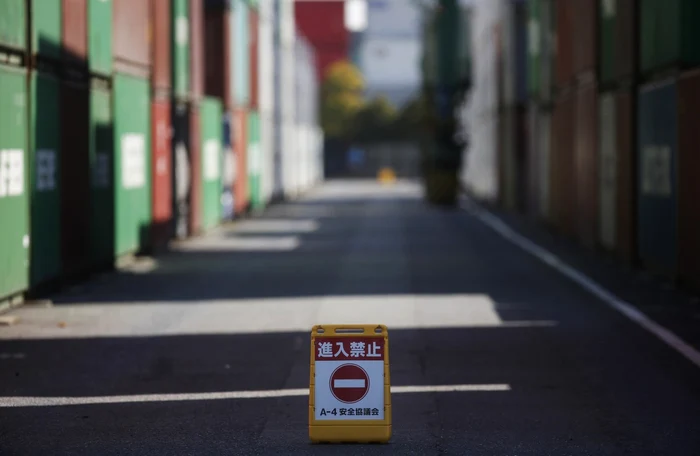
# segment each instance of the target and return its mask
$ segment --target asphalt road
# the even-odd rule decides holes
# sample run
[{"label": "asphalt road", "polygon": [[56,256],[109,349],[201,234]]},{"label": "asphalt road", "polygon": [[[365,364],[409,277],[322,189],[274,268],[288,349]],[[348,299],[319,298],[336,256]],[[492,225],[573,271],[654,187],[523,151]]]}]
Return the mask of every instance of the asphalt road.
[{"label": "asphalt road", "polygon": [[[700,369],[667,345],[548,266],[507,241],[469,213],[429,208],[420,199],[420,189],[407,183],[384,188],[373,183],[329,183],[302,200],[273,207],[260,217],[225,227],[204,238],[182,243],[171,253],[98,278],[53,297],[53,308],[27,306],[13,312],[22,319],[16,326],[0,327],[0,455],[248,454],[585,455],[700,455]],[[308,441],[308,397],[298,391],[309,386],[309,330],[314,323],[384,322],[389,328],[393,386],[508,385],[500,390],[444,392],[393,393],[393,438],[387,445],[311,445]]]}]

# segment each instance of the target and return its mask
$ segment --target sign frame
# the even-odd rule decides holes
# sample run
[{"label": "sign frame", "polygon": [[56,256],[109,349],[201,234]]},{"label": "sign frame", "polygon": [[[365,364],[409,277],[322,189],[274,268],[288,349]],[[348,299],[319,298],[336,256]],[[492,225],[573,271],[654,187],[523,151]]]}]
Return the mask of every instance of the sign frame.
[{"label": "sign frame", "polygon": [[[380,324],[352,324],[350,325],[314,325],[311,332],[310,345],[309,414],[309,438],[314,443],[386,443],[391,439],[392,431],[392,416],[391,409],[389,343],[387,326]],[[382,340],[384,357],[383,370],[383,397],[384,407],[382,419],[349,419],[335,420],[331,419],[319,420],[315,419],[316,373],[316,342],[318,338],[327,339],[377,338]],[[352,360],[346,362],[352,365]]]}]

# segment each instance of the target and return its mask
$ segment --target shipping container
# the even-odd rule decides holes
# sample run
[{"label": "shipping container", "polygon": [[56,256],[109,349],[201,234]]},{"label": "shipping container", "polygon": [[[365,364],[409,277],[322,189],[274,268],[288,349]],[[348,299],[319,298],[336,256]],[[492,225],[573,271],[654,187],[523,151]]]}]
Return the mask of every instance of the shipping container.
[{"label": "shipping container", "polygon": [[199,104],[190,104],[189,130],[190,136],[190,151],[191,181],[189,205],[190,212],[189,213],[188,228],[191,235],[197,235],[201,233],[202,227],[202,162],[201,157],[202,153],[201,144],[201,123],[200,118],[201,112]]},{"label": "shipping container", "polygon": [[616,103],[617,99],[615,93],[605,93],[600,96],[598,107],[599,111],[598,119],[599,137],[598,148],[599,160],[599,239],[602,246],[610,250],[615,250],[617,243],[617,168],[617,124]]},{"label": "shipping container", "polygon": [[634,105],[636,99],[634,89],[625,89],[617,92],[616,109],[616,130],[617,162],[617,221],[616,225],[617,239],[617,249],[623,259],[632,264],[636,258],[636,195],[637,175],[636,170],[637,166],[634,140],[635,136]]},{"label": "shipping container", "polygon": [[141,77],[147,77],[152,63],[151,56],[151,16],[150,12],[151,2],[146,0],[113,0],[113,48],[114,70],[121,73],[127,73]]},{"label": "shipping container", "polygon": [[19,51],[26,51],[27,46],[26,37],[26,0],[3,0],[0,4],[0,49],[4,48]]},{"label": "shipping container", "polygon": [[251,109],[248,113],[247,125],[248,129],[247,142],[247,162],[248,184],[250,199],[250,204],[252,209],[261,209],[264,204],[261,193],[261,171],[263,158],[261,153],[260,144],[260,124],[259,113]]},{"label": "shipping container", "polygon": [[679,124],[678,173],[678,186],[679,210],[678,215],[679,229],[678,250],[683,253],[678,256],[679,264],[679,274],[682,280],[696,289],[700,289],[700,211],[697,203],[700,192],[700,180],[697,175],[700,165],[700,156],[697,152],[697,148],[700,143],[700,130],[697,124],[699,113],[697,102],[700,98],[700,73],[692,72],[683,76],[679,82],[678,116]]},{"label": "shipping container", "polygon": [[87,14],[87,0],[62,0],[62,36],[63,58],[64,62],[73,67],[77,67],[82,70],[88,66],[88,47]]},{"label": "shipping container", "polygon": [[[30,238],[29,216],[30,200],[25,167],[28,162],[28,146],[27,141],[28,133],[27,116],[28,102],[26,80],[26,73],[23,69],[0,66],[0,141],[0,221],[0,280],[0,300],[25,291],[29,284]],[[10,10],[13,18],[21,17],[14,11]],[[9,24],[3,24],[3,30],[8,30]],[[5,8],[10,5],[4,1]]]},{"label": "shipping container", "polygon": [[513,17],[513,27],[514,31],[512,44],[514,49],[515,57],[515,102],[522,104],[527,103],[527,83],[528,61],[527,54],[528,50],[527,43],[527,35],[528,27],[526,10],[525,6],[526,2],[522,0],[512,2],[514,6]]},{"label": "shipping container", "polygon": [[149,80],[124,74],[116,73],[113,81],[114,105],[115,195],[115,257],[136,252],[148,246],[150,237],[149,230],[152,217],[151,182],[151,114]]},{"label": "shipping container", "polygon": [[88,7],[88,36],[89,67],[91,73],[106,76],[111,76],[112,72],[113,57],[112,46],[112,27],[113,9],[112,0],[89,0]]},{"label": "shipping container", "polygon": [[518,169],[515,156],[516,146],[515,139],[516,135],[515,118],[515,108],[511,106],[502,108],[499,114],[497,144],[498,142],[498,157],[497,159],[499,167],[499,192],[500,204],[507,210],[515,210],[517,197],[517,173],[523,171]]},{"label": "shipping container", "polygon": [[540,108],[534,104],[530,104],[528,115],[529,134],[528,149],[528,170],[529,186],[528,191],[530,202],[530,211],[536,219],[547,220],[549,216],[549,183],[550,177],[549,173],[551,132],[550,132],[551,116],[549,112]]},{"label": "shipping container", "polygon": [[202,210],[202,226],[204,230],[208,230],[216,226],[221,220],[221,186],[222,178],[221,171],[223,163],[222,148],[223,133],[222,128],[222,119],[223,115],[222,104],[218,98],[206,97],[202,101],[200,107],[201,156]]},{"label": "shipping container", "polygon": [[640,20],[639,30],[640,42],[639,55],[641,72],[647,74],[654,71],[676,66],[684,67],[700,65],[700,47],[696,46],[700,37],[698,25],[700,21],[700,3],[696,0],[641,0],[639,16]]},{"label": "shipping container", "polygon": [[172,237],[173,217],[172,153],[171,137],[172,133],[171,118],[171,104],[168,98],[152,100],[151,109],[152,130],[151,128],[152,148],[152,221],[151,238],[153,247],[164,247]]},{"label": "shipping container", "polygon": [[87,78],[62,81],[60,104],[61,117],[60,176],[61,188],[60,192],[61,202],[61,237],[62,273],[65,278],[76,278],[86,273],[90,265],[90,178],[89,139],[90,93]]},{"label": "shipping container", "polygon": [[223,142],[222,146],[223,160],[223,169],[221,189],[221,204],[222,220],[227,221],[233,220],[235,216],[234,195],[235,169],[235,156],[233,150],[233,114],[229,111],[224,111],[223,118]]},{"label": "shipping container", "polygon": [[203,0],[189,0],[190,14],[190,72],[191,94],[194,100],[199,100],[204,95],[205,75],[205,67],[206,63],[205,58],[204,11]]},{"label": "shipping container", "polygon": [[57,61],[61,59],[62,19],[61,0],[25,0],[27,5],[31,4],[31,51],[33,58],[45,58]]},{"label": "shipping container", "polygon": [[206,64],[205,73],[205,95],[220,98],[227,109],[231,107],[233,99],[232,95],[231,60],[231,25],[230,16],[231,12],[228,3],[207,2],[205,13],[205,60]]},{"label": "shipping container", "polygon": [[234,56],[232,64],[233,64],[234,107],[248,108],[250,101],[250,54],[249,10],[247,4],[242,0],[236,0],[233,7],[231,16],[233,33],[232,36],[233,40],[232,44]]},{"label": "shipping container", "polygon": [[575,99],[573,94],[568,94],[558,100],[554,110],[552,124],[552,144],[550,168],[550,180],[551,184],[550,197],[553,223],[561,232],[567,235],[575,235],[576,205],[575,140],[575,118]]},{"label": "shipping container", "polygon": [[259,82],[259,15],[257,9],[250,9],[248,17],[249,19],[249,56],[250,60],[249,69],[250,74],[249,79],[250,88],[249,101],[251,108],[257,110],[260,108],[259,103],[259,92],[258,88]]},{"label": "shipping container", "polygon": [[667,80],[662,82],[650,84],[640,88],[637,117],[638,127],[638,143],[637,152],[639,189],[637,201],[638,205],[638,256],[644,265],[657,272],[673,276],[677,271],[677,146],[677,84],[675,80]]},{"label": "shipping container", "polygon": [[60,213],[61,205],[60,190],[61,186],[59,167],[61,151],[60,147],[61,139],[59,102],[61,85],[57,75],[49,73],[32,72],[30,80],[30,161],[29,184],[31,189],[30,220],[31,238],[30,283],[32,287],[39,285],[59,277],[61,269],[61,248]]},{"label": "shipping container", "polygon": [[598,4],[598,0],[564,0],[571,3],[572,13],[573,36],[571,37],[573,50],[573,68],[574,74],[579,75],[583,73],[595,73],[597,61],[597,48],[598,16],[597,12]]},{"label": "shipping container", "polygon": [[528,60],[527,69],[528,73],[527,78],[528,94],[532,97],[538,97],[540,89],[540,79],[542,52],[542,47],[543,36],[546,32],[543,31],[544,24],[542,24],[540,11],[542,0],[530,0],[526,3],[528,20],[527,29]]},{"label": "shipping container", "polygon": [[173,135],[172,139],[173,171],[173,196],[174,230],[176,238],[183,239],[190,235],[189,227],[192,181],[191,158],[190,117],[190,108],[188,104],[181,101],[175,101],[172,105],[172,113]]},{"label": "shipping container", "polygon": [[599,25],[598,52],[599,78],[601,84],[611,84],[622,79],[630,79],[635,73],[636,51],[636,42],[635,25],[638,0],[599,0]]},{"label": "shipping container", "polygon": [[[150,26],[152,30],[151,37],[151,50],[152,68],[151,83],[154,91],[159,92],[169,91],[171,84],[171,1],[151,0],[151,22]],[[169,111],[166,116],[169,120]]]},{"label": "shipping container", "polygon": [[575,16],[574,5],[575,0],[558,0],[554,2],[554,9],[556,10],[555,29],[556,38],[555,51],[555,87],[562,88],[567,87],[572,84],[574,76],[574,41],[578,39],[574,36],[577,18]]},{"label": "shipping container", "polygon": [[172,18],[171,31],[172,41],[171,45],[172,53],[171,57],[173,93],[175,97],[182,99],[186,98],[190,91],[190,25],[189,0],[174,0],[172,7]]},{"label": "shipping container", "polygon": [[575,221],[578,231],[579,238],[585,245],[594,246],[598,238],[598,193],[599,186],[597,128],[597,88],[595,84],[590,83],[577,88],[575,96],[575,125],[574,129],[575,137],[575,168],[576,176],[575,185],[577,217]]},{"label": "shipping container", "polygon": [[275,14],[273,1],[265,0],[259,3],[258,18],[259,18],[257,38],[258,42],[258,102],[260,117],[260,143],[263,159],[263,171],[262,192],[264,201],[271,201],[273,197],[275,184],[275,144],[276,128],[275,117],[276,113],[275,98],[275,73],[280,69],[275,67],[276,52],[275,47]]},{"label": "shipping container", "polygon": [[248,209],[250,200],[248,186],[247,158],[248,140],[248,115],[246,110],[240,109],[235,109],[233,115],[233,138],[235,161],[234,201],[236,213],[239,214],[245,213]]},{"label": "shipping container", "polygon": [[91,85],[90,96],[89,152],[90,156],[90,241],[91,263],[95,268],[108,268],[112,266],[115,256],[115,215],[114,164],[114,126],[112,88],[102,80],[94,79]]}]

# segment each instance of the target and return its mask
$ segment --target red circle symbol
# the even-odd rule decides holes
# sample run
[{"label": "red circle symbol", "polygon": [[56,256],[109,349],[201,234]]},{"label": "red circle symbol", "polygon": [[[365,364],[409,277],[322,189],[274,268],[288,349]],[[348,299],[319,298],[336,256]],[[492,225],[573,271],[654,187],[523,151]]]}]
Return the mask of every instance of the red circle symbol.
[{"label": "red circle symbol", "polygon": [[330,377],[330,388],[331,392],[335,398],[344,403],[356,403],[365,397],[369,390],[370,382],[369,376],[365,370],[359,366],[354,364],[344,364],[335,369]]}]

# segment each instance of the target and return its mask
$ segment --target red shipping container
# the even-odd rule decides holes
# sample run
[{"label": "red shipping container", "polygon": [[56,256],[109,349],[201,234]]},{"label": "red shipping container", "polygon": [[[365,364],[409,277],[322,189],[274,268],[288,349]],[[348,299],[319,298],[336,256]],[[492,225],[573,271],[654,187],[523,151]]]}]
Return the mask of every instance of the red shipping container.
[{"label": "red shipping container", "polygon": [[317,77],[322,81],[327,68],[336,61],[348,58],[350,34],[345,27],[344,12],[344,2],[330,1],[295,2],[295,19],[299,30],[309,41],[316,51]]},{"label": "red shipping container", "polygon": [[150,23],[151,17],[150,10],[151,2],[143,0],[113,0],[113,52],[116,71],[131,73],[138,76],[145,76],[151,64],[151,36]]},{"label": "red shipping container", "polygon": [[231,29],[230,10],[221,5],[207,3],[205,14],[205,60],[206,64],[205,85],[205,95],[216,97],[223,101],[225,109],[231,109],[233,97],[231,83]]},{"label": "red shipping container", "polygon": [[171,2],[159,0],[152,0],[151,15],[152,42],[151,57],[153,64],[151,81],[154,89],[159,90],[168,90],[171,86]]},{"label": "red shipping container", "polygon": [[192,103],[190,110],[190,175],[191,179],[190,190],[189,235],[196,235],[200,233],[202,228],[202,202],[201,147],[200,109],[198,104]]},{"label": "red shipping container", "polygon": [[171,142],[172,130],[170,104],[169,98],[152,101],[152,191],[152,245],[156,247],[164,246],[172,236],[173,201],[172,190],[173,183],[172,176]]},{"label": "red shipping container", "polygon": [[190,25],[191,29],[190,38],[190,60],[191,84],[192,96],[194,100],[199,100],[204,94],[205,74],[204,35],[204,5],[202,0],[189,0],[190,4]]},{"label": "red shipping container", "polygon": [[574,162],[574,99],[571,93],[558,100],[554,110],[552,124],[552,144],[550,168],[550,180],[551,184],[550,193],[553,223],[564,234],[571,235],[575,234],[575,206],[576,202]]},{"label": "red shipping container", "polygon": [[247,127],[247,114],[245,110],[239,109],[235,109],[234,114],[232,133],[233,139],[233,152],[235,157],[234,199],[235,210],[237,215],[247,210],[249,203],[249,198],[247,172]]},{"label": "red shipping container", "polygon": [[254,9],[250,9],[249,20],[249,30],[250,36],[249,40],[250,58],[250,74],[249,78],[250,84],[250,105],[253,110],[258,109],[259,105],[259,91],[258,87],[259,83],[258,79],[259,63],[259,18],[258,11]]},{"label": "red shipping container", "polygon": [[681,253],[678,257],[679,261],[679,274],[682,280],[691,285],[696,289],[700,289],[700,211],[697,206],[698,196],[700,192],[700,180],[697,176],[697,172],[700,168],[700,156],[697,152],[697,147],[700,142],[700,130],[697,125],[700,112],[698,105],[700,98],[700,72],[693,71],[680,78],[678,88],[679,92],[678,109],[679,128],[678,157],[678,210],[679,232],[678,248]]},{"label": "red shipping container", "polygon": [[88,63],[87,57],[88,49],[87,18],[87,0],[62,0],[62,35],[63,59],[65,63],[74,66],[87,67]]},{"label": "red shipping container", "polygon": [[575,157],[575,187],[576,200],[575,204],[577,215],[575,222],[579,239],[587,246],[595,246],[598,232],[598,192],[599,186],[597,127],[597,89],[595,84],[588,84],[579,88],[575,94],[575,126],[574,130],[575,145],[574,149]]},{"label": "red shipping container", "polygon": [[555,69],[555,87],[568,87],[572,82],[574,74],[573,67],[574,63],[573,58],[573,47],[575,20],[573,16],[574,12],[572,7],[575,0],[560,0],[553,3],[556,10],[556,24],[555,28],[556,38]]},{"label": "red shipping container", "polygon": [[634,92],[630,90],[622,90],[616,96],[616,130],[617,166],[617,229],[616,238],[617,248],[621,256],[631,264],[636,254],[636,171],[637,167],[635,150],[633,146],[634,130]]},{"label": "red shipping container", "polygon": [[599,0],[568,0],[573,8],[574,28],[574,35],[572,40],[573,50],[573,70],[576,75],[586,72],[594,72],[597,61],[596,56],[597,35],[598,7]]}]

